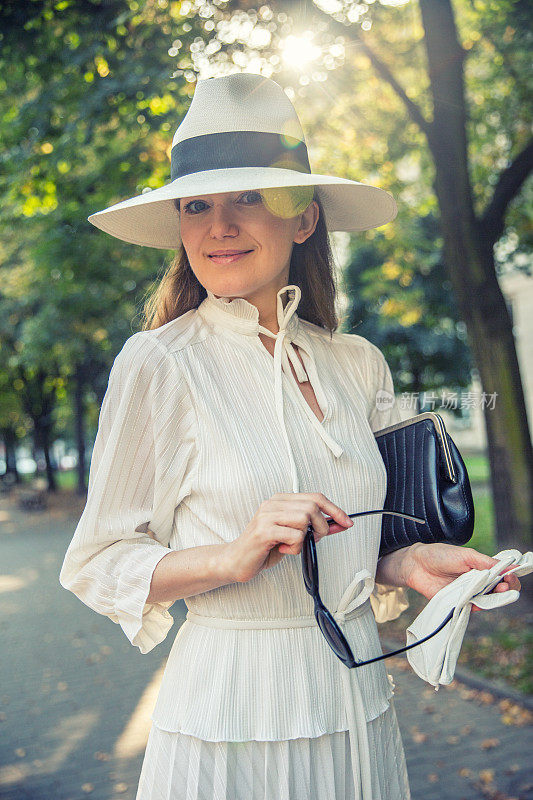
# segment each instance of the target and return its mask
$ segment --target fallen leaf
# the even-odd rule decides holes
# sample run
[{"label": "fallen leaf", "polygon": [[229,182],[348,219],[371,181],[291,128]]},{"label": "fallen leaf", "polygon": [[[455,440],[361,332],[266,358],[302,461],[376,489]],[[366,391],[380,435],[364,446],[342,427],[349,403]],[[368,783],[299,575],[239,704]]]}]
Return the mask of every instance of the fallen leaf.
[{"label": "fallen leaf", "polygon": [[435,783],[439,781],[439,777],[437,774],[433,773],[432,773],[428,775],[428,781],[431,783]]},{"label": "fallen leaf", "polygon": [[486,769],[479,772],[479,777],[483,784],[493,783],[494,777],[494,769]]},{"label": "fallen leaf", "polygon": [[425,742],[428,738],[428,735],[424,733],[419,731],[418,726],[412,726],[410,729],[411,735],[414,742],[419,743]]},{"label": "fallen leaf", "polygon": [[504,770],[505,774],[510,775],[511,775],[518,771],[520,768],[519,764],[512,764],[511,766]]},{"label": "fallen leaf", "polygon": [[533,713],[527,709],[506,699],[499,702],[499,707],[504,713],[501,718],[503,723],[507,725],[514,725],[520,727],[529,724],[533,721]]},{"label": "fallen leaf", "polygon": [[500,744],[500,740],[497,738],[489,738],[484,740],[481,744],[481,748],[485,750],[488,750],[496,747]]},{"label": "fallen leaf", "polygon": [[94,789],[94,785],[90,783],[86,783],[81,786],[81,790],[85,793],[91,793]]}]

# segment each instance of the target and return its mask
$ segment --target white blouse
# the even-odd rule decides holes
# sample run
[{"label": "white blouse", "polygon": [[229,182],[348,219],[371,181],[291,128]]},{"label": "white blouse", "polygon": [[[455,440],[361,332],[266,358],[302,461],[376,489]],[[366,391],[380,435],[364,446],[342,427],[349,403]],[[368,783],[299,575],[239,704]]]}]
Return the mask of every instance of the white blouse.
[{"label": "white blouse", "polygon": [[[259,326],[257,308],[244,299],[217,298],[210,292],[199,306],[155,330],[138,332],[127,340],[112,365],[91,461],[87,502],[61,566],[60,583],[89,607],[120,625],[133,645],[146,654],[165,638],[174,621],[168,610],[173,601],[146,604],[154,567],[169,551],[231,541],[242,533],[262,502],[278,492],[321,492],[348,513],[384,507],[387,475],[373,432],[399,420],[396,404],[382,411],[374,402],[379,389],[394,393],[390,370],[380,350],[360,335],[330,332],[297,316],[300,288],[290,284],[277,294],[278,335]],[[278,740],[321,735],[359,727],[387,710],[393,691],[383,661],[348,671],[330,649],[313,618],[313,603],[302,581],[301,555],[288,555],[246,583],[233,583],[185,599],[189,612],[172,645],[152,719],[158,727],[211,741]],[[355,518],[353,527],[322,539],[317,545],[321,596],[328,609],[336,615],[357,658],[366,659],[382,654],[376,623],[395,618],[408,606],[405,589],[375,585],[382,515]],[[300,381],[309,380],[324,417],[320,423],[295,383],[289,359]],[[276,339],[274,358],[262,343],[259,331]],[[292,344],[298,345],[305,366],[304,370]]]}]

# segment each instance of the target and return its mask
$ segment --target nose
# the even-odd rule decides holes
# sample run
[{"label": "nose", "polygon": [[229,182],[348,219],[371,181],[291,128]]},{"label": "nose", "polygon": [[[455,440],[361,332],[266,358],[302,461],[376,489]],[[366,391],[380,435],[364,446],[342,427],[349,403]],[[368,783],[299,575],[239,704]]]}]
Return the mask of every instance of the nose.
[{"label": "nose", "polygon": [[211,213],[210,226],[211,236],[214,238],[219,238],[227,236],[233,236],[238,235],[238,228],[236,223],[233,218],[233,213],[232,209],[222,205],[215,205]]}]

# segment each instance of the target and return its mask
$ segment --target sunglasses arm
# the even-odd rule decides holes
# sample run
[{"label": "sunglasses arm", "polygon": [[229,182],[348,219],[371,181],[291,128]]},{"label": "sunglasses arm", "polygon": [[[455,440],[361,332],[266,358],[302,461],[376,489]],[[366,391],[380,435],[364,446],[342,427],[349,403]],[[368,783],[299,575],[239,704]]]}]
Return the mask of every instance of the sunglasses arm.
[{"label": "sunglasses arm", "polygon": [[418,646],[432,637],[440,631],[451,619],[455,610],[455,606],[445,619],[435,631],[416,642],[393,651],[386,653],[374,658],[364,661],[355,661],[353,667],[357,667],[372,663],[404,652],[416,646]]},{"label": "sunglasses arm", "polygon": [[[418,523],[422,524],[426,524],[425,520],[412,515],[400,512],[381,509],[352,513],[347,515],[351,518],[366,515],[377,514],[384,514],[397,516],[406,518]],[[331,517],[326,519],[329,525],[335,522]]]},{"label": "sunglasses arm", "polygon": [[[376,662],[404,652],[426,641],[435,635],[449,622],[453,615],[455,608],[453,608],[445,619],[435,631],[417,642],[368,660],[359,662],[355,660],[353,667],[357,667]],[[377,514],[386,514],[396,516],[403,517],[420,524],[426,524],[425,520],[412,515],[400,512],[381,509],[373,510],[355,513],[347,515],[351,518],[366,515]],[[327,519],[328,525],[335,522],[331,517]]]}]

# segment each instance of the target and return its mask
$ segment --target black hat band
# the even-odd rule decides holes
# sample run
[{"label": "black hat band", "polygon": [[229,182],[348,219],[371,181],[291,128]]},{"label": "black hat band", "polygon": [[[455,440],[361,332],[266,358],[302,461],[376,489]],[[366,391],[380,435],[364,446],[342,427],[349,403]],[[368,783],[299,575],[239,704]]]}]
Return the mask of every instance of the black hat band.
[{"label": "black hat band", "polygon": [[196,172],[219,169],[250,167],[275,167],[294,170],[300,172],[311,173],[306,144],[299,139],[275,133],[250,131],[234,131],[201,135],[178,142],[171,150],[171,181]]}]

